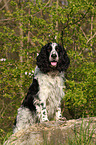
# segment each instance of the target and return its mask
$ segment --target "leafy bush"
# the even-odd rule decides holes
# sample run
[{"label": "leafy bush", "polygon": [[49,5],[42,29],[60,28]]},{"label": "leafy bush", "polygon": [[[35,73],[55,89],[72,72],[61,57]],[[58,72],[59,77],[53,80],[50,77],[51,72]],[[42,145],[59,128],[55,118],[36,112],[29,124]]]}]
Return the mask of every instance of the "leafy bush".
[{"label": "leafy bush", "polygon": [[2,1],[0,10],[3,12],[0,15],[1,18],[0,23],[0,48],[1,52],[0,56],[1,70],[1,82],[0,113],[0,128],[1,135],[0,139],[2,139],[6,133],[12,129],[13,124],[16,114],[17,109],[20,105],[27,92],[28,88],[32,81],[32,74],[34,73],[34,69],[36,65],[36,56],[39,52],[42,46],[46,44],[47,42],[52,41],[62,44],[67,51],[71,61],[70,67],[66,75],[67,80],[66,83],[66,94],[64,98],[65,102],[65,106],[63,108],[66,106],[73,118],[77,118],[82,116],[92,116],[96,115],[96,111],[95,107],[96,101],[96,87],[95,89],[96,81],[96,74],[95,57],[96,53],[95,49],[96,45],[96,37],[95,39],[96,31],[95,33],[96,21],[95,12],[96,12],[94,0],[88,1],[75,0],[67,1],[29,1],[31,0],[25,1],[17,1],[11,0],[6,3]]},{"label": "leafy bush", "polygon": [[77,60],[75,65],[77,65],[76,67],[70,68],[71,72],[68,77],[72,79],[70,79],[66,81],[67,88],[66,90],[66,94],[64,98],[66,107],[70,110],[69,111],[73,118],[78,118],[83,116],[85,117],[92,116],[96,116],[96,86],[96,67],[94,62],[89,62],[86,60],[81,62]]}]

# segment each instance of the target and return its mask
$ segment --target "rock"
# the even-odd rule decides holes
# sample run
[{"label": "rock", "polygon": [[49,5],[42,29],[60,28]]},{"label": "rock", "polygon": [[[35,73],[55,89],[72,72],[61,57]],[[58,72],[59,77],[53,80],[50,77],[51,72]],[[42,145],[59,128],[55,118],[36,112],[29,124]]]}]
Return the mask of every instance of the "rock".
[{"label": "rock", "polygon": [[[74,120],[76,119],[65,121],[53,121],[45,122],[37,124],[33,124],[35,125],[29,127],[26,129],[19,131],[16,133],[11,135],[8,140],[3,144],[6,145],[34,145],[53,144],[55,145],[66,144],[67,140],[68,142],[68,137],[70,138],[74,138],[75,134],[74,133],[74,129],[75,129],[79,132],[81,127],[80,127],[81,125],[83,129],[86,129],[86,134],[88,134],[87,128],[90,132],[90,135],[94,126],[94,131],[92,135],[92,137],[94,145],[95,145],[96,141],[96,117],[89,117],[91,118],[78,119]],[[74,128],[74,124],[75,124],[75,128]],[[89,130],[88,128],[89,125]]]}]

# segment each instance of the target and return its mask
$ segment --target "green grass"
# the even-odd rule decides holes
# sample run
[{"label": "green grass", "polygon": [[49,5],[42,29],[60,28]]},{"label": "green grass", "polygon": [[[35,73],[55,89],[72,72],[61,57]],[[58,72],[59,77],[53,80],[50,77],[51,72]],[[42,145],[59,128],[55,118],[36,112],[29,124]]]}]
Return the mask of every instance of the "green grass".
[{"label": "green grass", "polygon": [[3,139],[1,139],[1,141],[0,145],[3,145],[6,140],[12,135],[12,131],[10,131],[10,133],[9,131]]},{"label": "green grass", "polygon": [[90,130],[91,121],[88,122],[90,123],[84,122],[83,123],[83,119],[80,127],[80,129],[78,129],[76,128],[76,124],[74,125],[73,134],[74,132],[74,137],[72,138],[68,137],[68,145],[96,145],[96,134],[93,139],[94,132],[95,126],[91,128],[93,129]]}]

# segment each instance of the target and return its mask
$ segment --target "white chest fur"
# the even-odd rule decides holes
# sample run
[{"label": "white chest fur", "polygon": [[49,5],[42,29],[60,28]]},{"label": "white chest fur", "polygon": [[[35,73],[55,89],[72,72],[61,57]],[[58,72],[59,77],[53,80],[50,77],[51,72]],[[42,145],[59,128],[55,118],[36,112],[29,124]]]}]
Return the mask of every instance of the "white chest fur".
[{"label": "white chest fur", "polygon": [[46,104],[46,109],[48,114],[48,118],[52,118],[53,116],[60,104],[61,99],[64,95],[64,89],[63,91],[64,85],[64,75],[63,73],[59,73],[56,75],[45,74],[41,73],[39,69],[34,71],[36,72],[35,75],[35,79],[37,79],[39,84],[39,99]]}]

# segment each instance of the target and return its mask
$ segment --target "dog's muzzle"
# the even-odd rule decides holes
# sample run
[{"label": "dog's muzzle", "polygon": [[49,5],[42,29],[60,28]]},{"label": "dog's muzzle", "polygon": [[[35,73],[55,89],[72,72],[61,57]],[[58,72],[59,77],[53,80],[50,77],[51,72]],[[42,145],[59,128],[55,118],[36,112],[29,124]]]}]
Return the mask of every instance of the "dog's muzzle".
[{"label": "dog's muzzle", "polygon": [[52,67],[56,67],[59,59],[58,54],[56,51],[55,51],[51,52],[51,53],[49,57],[49,60],[51,64]]}]

